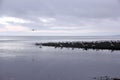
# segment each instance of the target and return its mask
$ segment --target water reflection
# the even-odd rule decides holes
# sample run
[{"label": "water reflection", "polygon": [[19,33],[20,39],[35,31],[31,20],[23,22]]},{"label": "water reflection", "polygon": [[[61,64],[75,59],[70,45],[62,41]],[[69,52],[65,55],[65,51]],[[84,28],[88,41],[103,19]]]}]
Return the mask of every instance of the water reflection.
[{"label": "water reflection", "polygon": [[[110,51],[110,53],[113,53],[115,51],[120,51],[120,50],[113,50],[101,49],[93,49],[81,48],[77,48],[65,47],[59,47],[47,46],[49,47],[53,47],[55,49],[61,49],[61,50],[65,48],[67,49],[74,50],[79,49],[85,51],[83,50],[87,51],[92,50],[99,51],[103,50],[101,51]],[[39,46],[39,48],[45,47],[43,46]]]},{"label": "water reflection", "polygon": [[29,44],[18,42],[3,42],[1,43],[0,44],[0,57],[13,57],[20,56],[23,51],[24,53],[24,50],[29,49],[27,45]]},{"label": "water reflection", "polygon": [[[46,47],[42,46],[41,48],[35,46],[34,44],[30,43],[22,43],[18,42],[16,43],[0,43],[3,46],[0,46],[0,80],[89,80],[93,79],[94,76],[109,75],[115,77],[119,77],[120,73],[120,51],[115,51],[111,53],[111,51],[107,50],[97,50],[99,51],[93,50],[85,50],[79,49],[73,48],[75,49],[69,48],[62,48]],[[16,57],[12,58],[10,57],[12,56],[8,56],[5,55],[13,55]],[[2,55],[6,56],[5,58],[4,56]]]}]

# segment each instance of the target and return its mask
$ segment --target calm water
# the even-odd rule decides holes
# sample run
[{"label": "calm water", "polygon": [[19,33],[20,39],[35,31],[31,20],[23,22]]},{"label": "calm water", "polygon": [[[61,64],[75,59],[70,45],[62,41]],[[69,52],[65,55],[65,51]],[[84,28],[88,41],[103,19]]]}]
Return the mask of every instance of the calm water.
[{"label": "calm water", "polygon": [[56,41],[82,41],[101,40],[120,40],[120,38],[118,37],[0,37],[0,80],[93,80],[93,77],[107,76],[116,77],[120,77],[120,51],[116,51],[102,50],[97,51],[95,50],[88,50],[86,51],[81,49],[77,49],[65,48],[61,49],[61,48],[45,47],[39,48],[40,47],[34,45],[35,42],[39,42]]}]

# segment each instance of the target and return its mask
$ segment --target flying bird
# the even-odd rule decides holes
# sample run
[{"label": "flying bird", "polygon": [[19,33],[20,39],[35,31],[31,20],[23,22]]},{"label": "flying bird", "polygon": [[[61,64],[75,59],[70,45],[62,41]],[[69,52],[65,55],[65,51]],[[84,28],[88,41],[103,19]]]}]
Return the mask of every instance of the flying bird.
[{"label": "flying bird", "polygon": [[35,31],[35,29],[32,29],[32,31]]}]

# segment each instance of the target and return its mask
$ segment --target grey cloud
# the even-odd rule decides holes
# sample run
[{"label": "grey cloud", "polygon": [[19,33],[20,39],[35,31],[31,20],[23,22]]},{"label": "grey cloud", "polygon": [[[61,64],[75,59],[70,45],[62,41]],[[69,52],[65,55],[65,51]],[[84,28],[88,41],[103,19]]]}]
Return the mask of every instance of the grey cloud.
[{"label": "grey cloud", "polygon": [[[57,29],[62,29],[64,27],[63,29],[67,29],[66,28],[71,27],[71,29],[74,29],[73,26],[74,27],[78,27],[76,29],[83,30],[94,30],[92,31],[106,30],[103,32],[109,32],[108,29],[109,28],[111,32],[115,32],[116,31],[119,32],[120,29],[116,30],[116,29],[114,29],[114,24],[117,29],[120,25],[118,20],[114,23],[111,25],[110,24],[111,21],[115,22],[115,19],[118,19],[120,18],[120,0],[4,0],[0,0],[0,17],[3,16],[11,16],[24,19],[27,20],[34,21],[30,23],[26,23],[22,24],[20,22],[19,25],[26,26],[32,29],[32,28],[44,30],[50,30],[54,28],[55,29],[54,27],[62,27],[60,28]],[[39,20],[39,17],[48,18],[54,18],[57,19],[53,22],[49,23],[44,23]],[[108,19],[108,25],[105,24],[107,21],[104,20]],[[19,23],[15,23],[14,23],[15,25]],[[115,31],[111,31],[113,30]]]},{"label": "grey cloud", "polygon": [[4,0],[2,4],[3,10],[2,8],[3,14],[19,16],[21,15],[22,16],[61,16],[59,15],[63,16],[70,15],[68,16],[84,17],[88,17],[86,18],[90,17],[94,18],[99,17],[116,17],[120,16],[119,13],[120,15],[120,5],[117,0]]},{"label": "grey cloud", "polygon": [[2,0],[0,0],[0,10],[2,6]]}]

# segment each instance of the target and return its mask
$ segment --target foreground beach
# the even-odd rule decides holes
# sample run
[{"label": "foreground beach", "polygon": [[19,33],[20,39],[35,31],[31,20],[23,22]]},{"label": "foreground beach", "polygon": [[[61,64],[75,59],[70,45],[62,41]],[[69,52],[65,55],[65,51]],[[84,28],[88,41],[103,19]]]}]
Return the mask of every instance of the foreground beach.
[{"label": "foreground beach", "polygon": [[117,41],[83,41],[69,42],[53,42],[41,43],[37,43],[34,45],[43,46],[48,46],[59,47],[64,48],[62,47],[71,48],[81,48],[86,50],[89,49],[101,49],[114,50],[120,50],[120,41],[119,40]]}]

